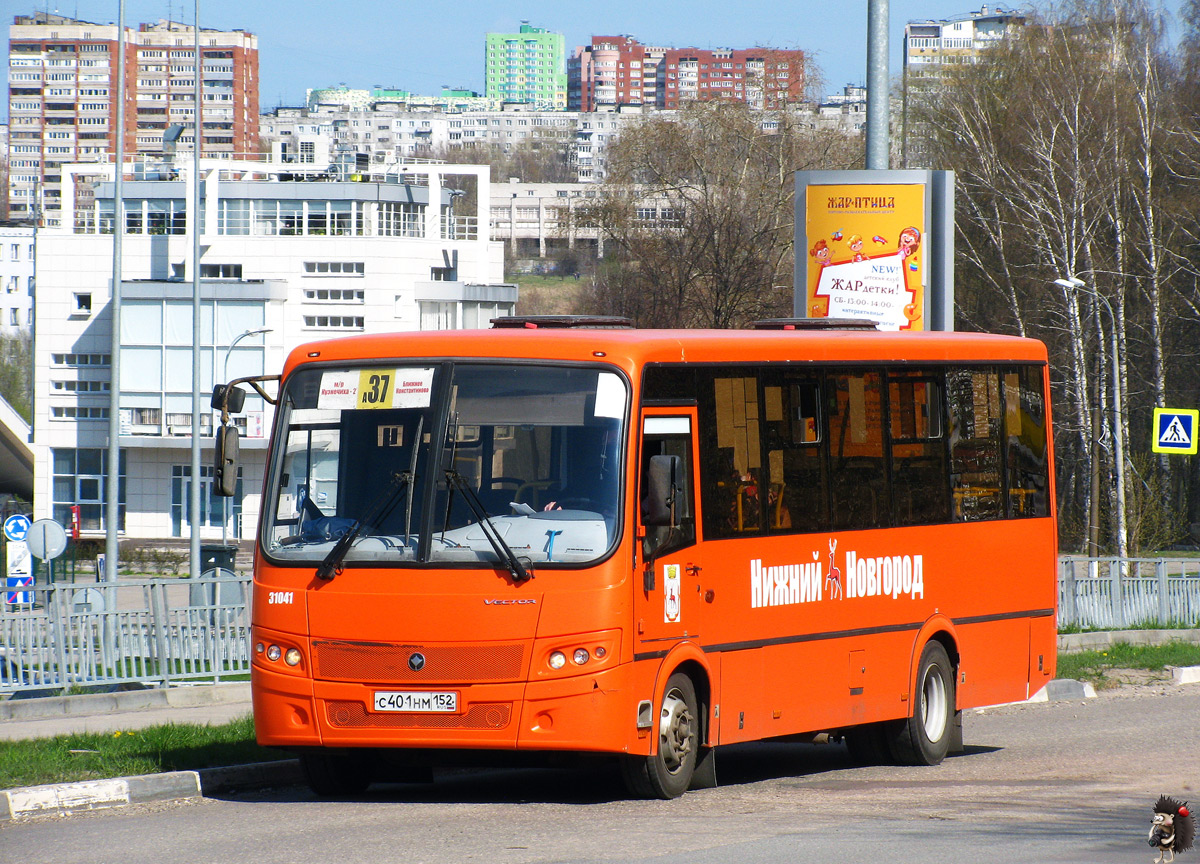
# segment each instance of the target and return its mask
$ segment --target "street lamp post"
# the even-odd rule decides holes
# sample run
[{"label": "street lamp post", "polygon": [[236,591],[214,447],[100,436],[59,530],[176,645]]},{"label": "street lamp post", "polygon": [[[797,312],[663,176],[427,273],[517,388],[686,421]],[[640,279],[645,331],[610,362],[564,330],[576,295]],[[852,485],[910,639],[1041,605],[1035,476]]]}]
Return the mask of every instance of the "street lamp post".
[{"label": "street lamp post", "polygon": [[[224,357],[222,383],[227,385],[229,381],[228,364],[233,349],[242,339],[271,332],[272,328],[263,327],[245,330],[233,339],[227,349]],[[229,499],[222,499],[222,546],[227,545],[227,533],[229,510]]]},{"label": "street lamp post", "polygon": [[1127,538],[1124,463],[1124,445],[1122,421],[1120,378],[1118,321],[1109,300],[1102,294],[1091,288],[1082,280],[1075,277],[1057,278],[1053,283],[1070,291],[1081,291],[1100,301],[1109,314],[1112,327],[1111,340],[1112,364],[1114,460],[1115,476],[1117,488],[1117,546],[1119,558],[1127,558],[1128,549]]}]

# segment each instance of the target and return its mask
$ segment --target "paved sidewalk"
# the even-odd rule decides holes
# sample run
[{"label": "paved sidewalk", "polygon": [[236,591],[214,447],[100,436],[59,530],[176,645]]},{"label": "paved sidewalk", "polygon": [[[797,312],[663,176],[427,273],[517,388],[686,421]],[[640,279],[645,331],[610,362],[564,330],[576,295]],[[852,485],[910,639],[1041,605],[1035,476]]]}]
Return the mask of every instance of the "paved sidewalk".
[{"label": "paved sidewalk", "polygon": [[[0,740],[17,740],[83,732],[115,732],[168,723],[220,725],[252,712],[249,683],[233,683],[99,694],[8,700],[0,703]],[[267,786],[285,786],[301,782],[297,761],[293,760],[192,771],[181,771],[131,777],[0,790],[0,821],[50,814],[64,815],[73,812],[163,800],[179,800]]]},{"label": "paved sidewalk", "polygon": [[221,725],[252,712],[249,682],[224,684],[184,686],[161,689],[138,690],[112,693],[8,700],[0,703],[0,741],[46,737],[77,732],[108,732],[141,728],[168,723],[207,725]]}]

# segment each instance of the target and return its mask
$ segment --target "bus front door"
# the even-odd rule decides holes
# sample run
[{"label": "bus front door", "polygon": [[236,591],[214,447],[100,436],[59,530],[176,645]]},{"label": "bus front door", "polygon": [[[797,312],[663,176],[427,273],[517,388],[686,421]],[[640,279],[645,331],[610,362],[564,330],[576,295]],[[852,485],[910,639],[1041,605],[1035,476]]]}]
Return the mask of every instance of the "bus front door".
[{"label": "bus front door", "polygon": [[695,488],[696,445],[694,409],[646,409],[642,419],[640,489],[641,584],[636,592],[637,655],[664,656],[676,642],[687,640],[699,643],[705,606],[701,591],[701,566],[697,536]]}]

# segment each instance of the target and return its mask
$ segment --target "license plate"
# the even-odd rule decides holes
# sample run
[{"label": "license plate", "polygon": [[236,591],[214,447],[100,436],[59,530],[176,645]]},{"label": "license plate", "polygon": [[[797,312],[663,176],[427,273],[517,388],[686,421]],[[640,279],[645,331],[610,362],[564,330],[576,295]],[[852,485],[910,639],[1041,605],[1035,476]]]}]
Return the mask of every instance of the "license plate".
[{"label": "license plate", "polygon": [[454,713],[458,711],[458,693],[454,691],[375,691],[373,700],[374,710],[378,712],[445,713]]}]

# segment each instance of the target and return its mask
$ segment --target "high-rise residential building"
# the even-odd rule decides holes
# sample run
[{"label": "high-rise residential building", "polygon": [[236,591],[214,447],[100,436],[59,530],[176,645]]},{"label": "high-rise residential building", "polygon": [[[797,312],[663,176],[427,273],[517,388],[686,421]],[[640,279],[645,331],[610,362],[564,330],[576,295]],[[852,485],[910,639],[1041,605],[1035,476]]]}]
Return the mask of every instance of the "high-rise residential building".
[{"label": "high-rise residential building", "polygon": [[[182,149],[191,149],[195,114],[195,32],[192,25],[164,20],[127,29],[121,38],[116,25],[92,23],[56,14],[42,12],[16,16],[9,32],[9,205],[12,218],[33,218],[41,224],[57,228],[62,208],[61,166],[68,163],[106,160],[116,151],[118,67],[112,59],[119,50],[126,72],[124,145],[128,153],[160,154],[164,149],[164,136],[172,125],[182,127],[174,143]],[[256,36],[245,32],[200,28],[202,155],[229,158],[258,150],[258,56]]]},{"label": "high-rise residential building", "polygon": [[803,101],[805,88],[805,56],[802,50],[769,48],[704,50],[688,48],[669,50],[662,60],[663,80],[660,106],[669,109],[681,107],[682,103],[689,100],[731,99],[744,102],[752,108],[764,110],[781,110]]},{"label": "high-rise residential building", "polygon": [[568,106],[570,110],[589,111],[619,109],[630,105],[672,110],[691,100],[733,99],[763,110],[779,110],[803,101],[805,83],[804,52],[763,48],[706,50],[691,48],[680,49],[644,46],[630,36],[593,37],[591,45],[577,47],[568,63]]},{"label": "high-rise residential building", "polygon": [[485,66],[486,97],[506,102],[524,103],[541,110],[565,110],[567,106],[567,80],[565,64],[565,44],[563,35],[522,22],[519,33],[486,33]]},{"label": "high-rise residential building", "polygon": [[604,108],[626,106],[661,107],[661,62],[669,48],[644,46],[631,36],[594,36],[590,45],[577,47],[568,61],[568,109],[589,112]]},{"label": "high-rise residential building", "polygon": [[978,11],[945,20],[913,20],[906,24],[904,41],[903,167],[929,167],[927,137],[919,117],[921,105],[945,86],[956,70],[977,62],[982,53],[1025,25],[1024,15],[1014,11],[984,6]]}]

